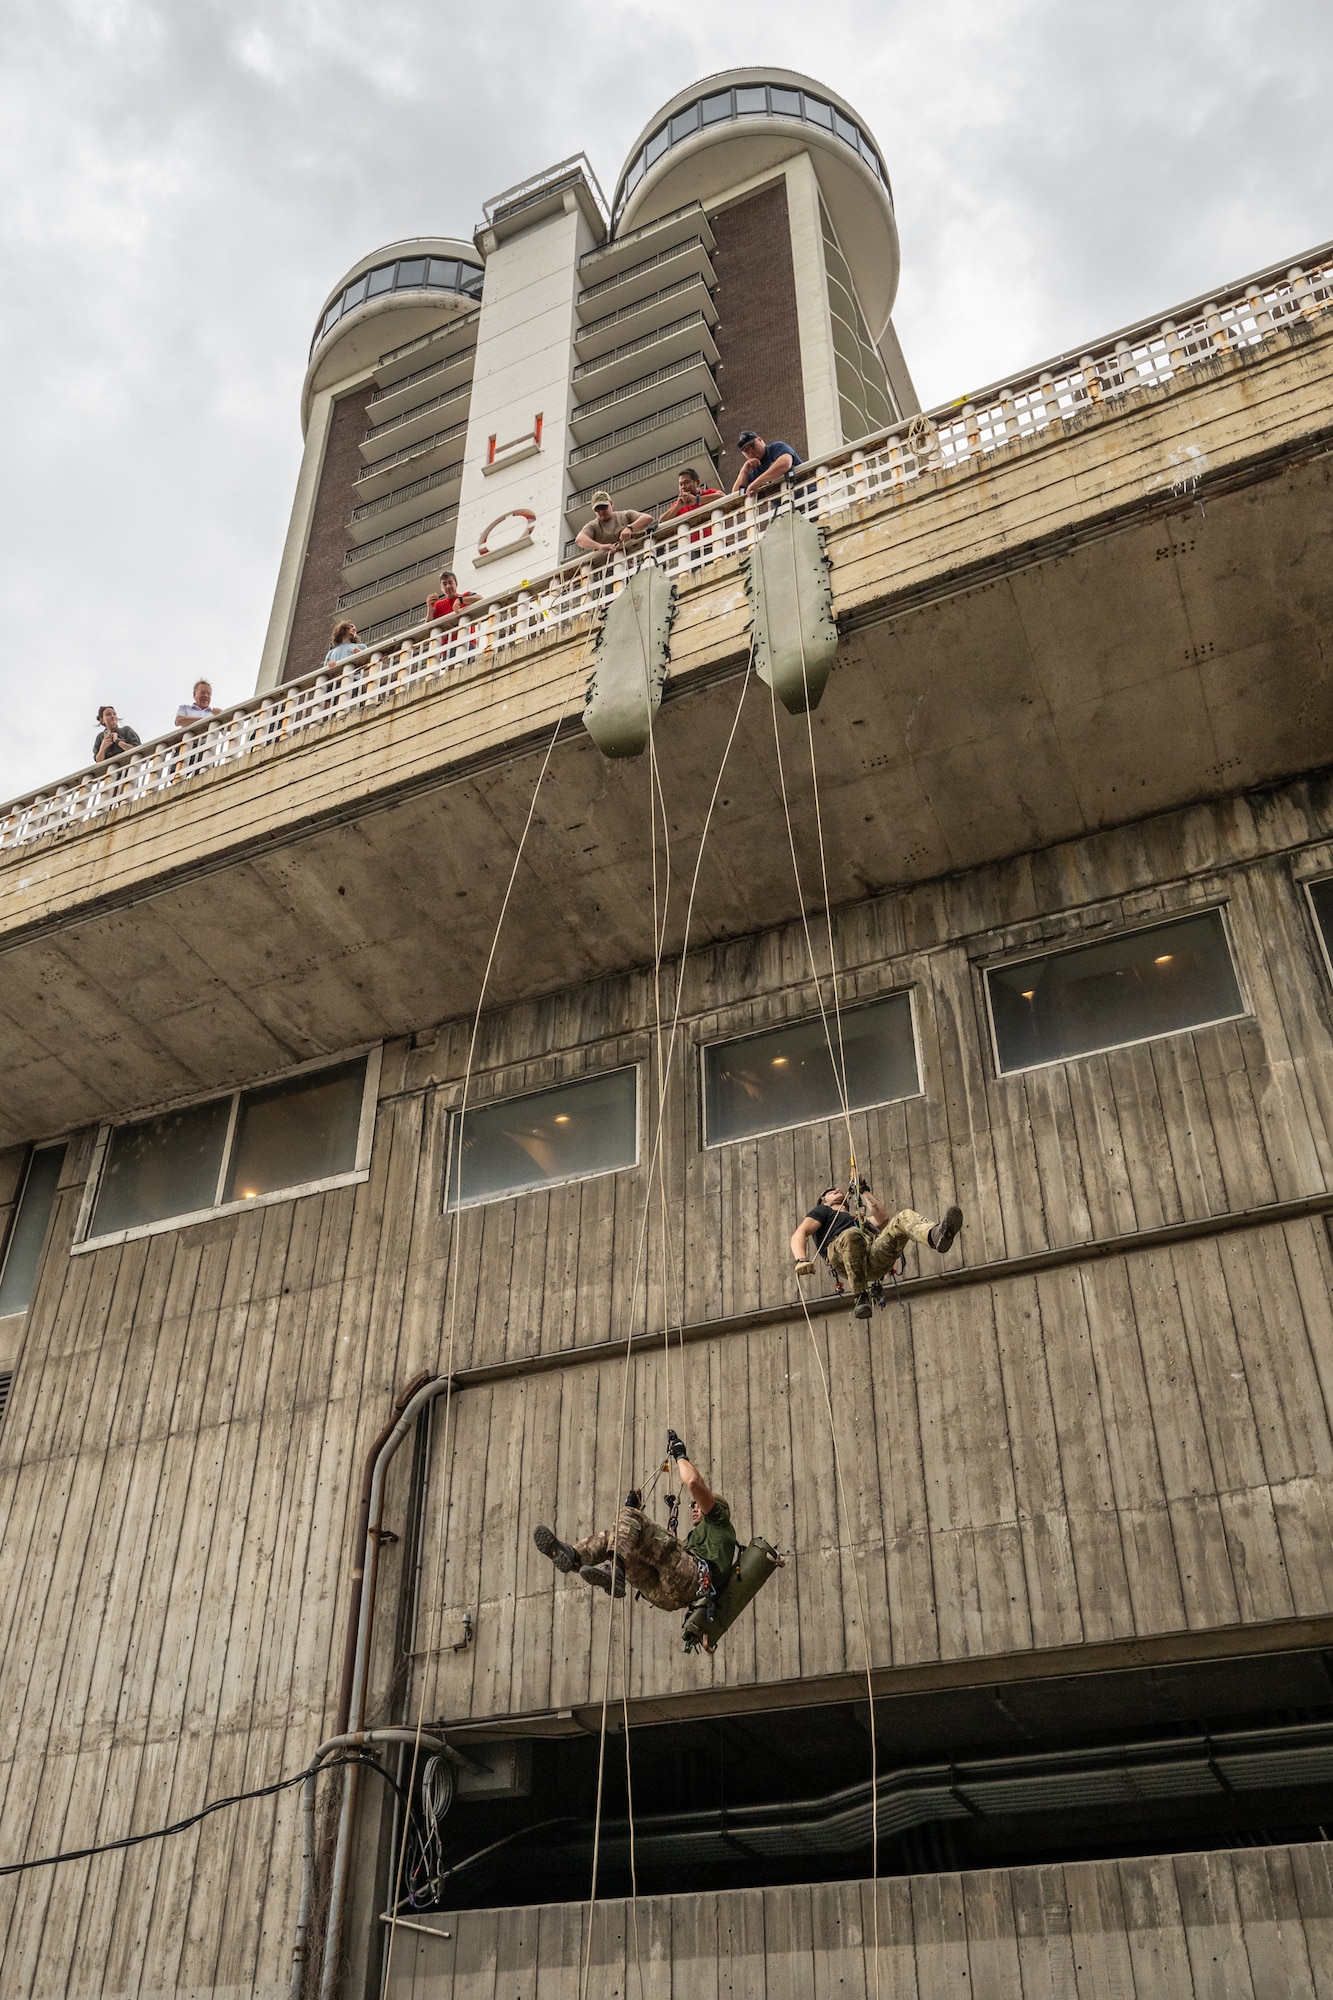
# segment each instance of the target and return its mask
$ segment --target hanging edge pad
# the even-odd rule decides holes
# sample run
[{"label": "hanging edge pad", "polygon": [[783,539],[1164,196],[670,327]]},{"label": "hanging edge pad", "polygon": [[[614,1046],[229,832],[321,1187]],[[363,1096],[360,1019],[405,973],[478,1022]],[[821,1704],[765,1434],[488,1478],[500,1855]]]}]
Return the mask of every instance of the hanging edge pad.
[{"label": "hanging edge pad", "polygon": [[624,587],[605,608],[593,641],[594,672],[589,683],[583,721],[598,746],[607,757],[637,757],[646,748],[651,721],[660,704],[668,670],[668,640],[676,602],[675,584],[654,564],[646,563],[625,581]]},{"label": "hanging edge pad", "polygon": [[689,1611],[683,1626],[684,1649],[688,1652],[712,1648],[748,1606],[783,1562],[777,1550],[761,1538],[755,1537],[740,1554],[731,1581],[715,1602],[712,1619],[708,1618],[706,1605]]},{"label": "hanging edge pad", "polygon": [[752,612],[755,668],[790,713],[801,714],[818,707],[837,651],[838,633],[833,614],[828,562],[818,528],[789,506],[774,517],[741,563]]}]

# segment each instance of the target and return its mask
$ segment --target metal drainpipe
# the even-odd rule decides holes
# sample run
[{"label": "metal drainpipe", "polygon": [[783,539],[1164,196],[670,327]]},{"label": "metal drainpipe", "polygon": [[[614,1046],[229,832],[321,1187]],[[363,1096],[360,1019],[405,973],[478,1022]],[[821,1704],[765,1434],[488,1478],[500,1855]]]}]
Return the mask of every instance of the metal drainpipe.
[{"label": "metal drainpipe", "polygon": [[[313,1758],[302,1789],[303,1829],[302,1878],[289,1994],[291,2000],[300,2000],[307,1953],[307,1932],[312,1895],[316,1839],[316,1793],[319,1768],[325,1757],[336,1750],[379,1743],[416,1743],[417,1737],[415,1729],[394,1726],[335,1735],[320,1745]],[[460,1765],[466,1761],[441,1738],[423,1735],[420,1742],[432,1752]]]},{"label": "metal drainpipe", "polygon": [[[370,1484],[363,1572],[347,1720],[354,1736],[363,1733],[369,1646],[376,1593],[384,1483],[388,1466],[424,1407],[449,1388],[452,1377],[443,1375],[429,1379],[413,1394],[376,1452]],[[358,1773],[354,1764],[345,1770],[330,1889],[318,2000],[334,2000]],[[407,1741],[416,1741],[416,1731],[407,1731]]]},{"label": "metal drainpipe", "polygon": [[356,1526],[352,1544],[354,1566],[351,1577],[351,1592],[338,1706],[335,1729],[340,1734],[348,1730],[359,1618],[365,1570],[364,1555],[370,1514],[373,1473],[380,1452],[392,1434],[396,1424],[414,1394],[431,1379],[428,1371],[424,1371],[411,1381],[395,1400],[390,1418],[369,1448],[366,1458]]}]

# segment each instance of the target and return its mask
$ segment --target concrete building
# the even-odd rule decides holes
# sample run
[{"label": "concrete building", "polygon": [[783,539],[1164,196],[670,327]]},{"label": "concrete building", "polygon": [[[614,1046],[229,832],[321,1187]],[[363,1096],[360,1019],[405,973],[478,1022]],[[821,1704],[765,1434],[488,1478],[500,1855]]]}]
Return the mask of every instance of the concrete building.
[{"label": "concrete building", "polygon": [[[675,590],[652,758],[604,758],[580,714],[604,609],[634,602],[633,558],[597,589],[559,563],[486,593],[460,624],[397,631],[369,657],[266,688],[230,712],[0,809],[0,1590],[0,1865],[0,1982],[4,1994],[430,2000],[684,1995],[1321,2000],[1333,1989],[1333,1239],[1333,423],[1333,244],[853,445],[814,447],[784,509],[740,498],[653,540],[650,578]],[[594,188],[578,165],[492,206],[480,319],[461,277],[430,297],[413,273],[459,245],[406,246],[348,277],[325,317],[447,397],[493,301],[529,292],[531,327],[577,319]],[[668,1423],[781,1567],[711,1655],[684,1652],[675,1619],[554,1573],[531,1530],[588,1531],[659,1465]],[[896,1297],[867,1324],[821,1278],[799,1291],[788,1237],[816,1194],[848,1171],[849,1145],[887,1204],[966,1214],[950,1258],[912,1251]],[[800,514],[821,532],[838,635],[828,688],[810,717],[789,715],[755,673],[757,552]],[[615,192],[618,225],[650,229],[640,197],[684,209],[707,158],[701,92],[653,124]],[[557,518],[570,493],[536,449],[502,467]],[[309,402],[332,437],[345,366],[316,350]],[[484,430],[510,445],[504,341],[498,325]],[[513,349],[556,376],[557,337]]]},{"label": "concrete building", "polygon": [[424,619],[439,569],[454,566],[466,587],[491,593],[560,564],[602,487],[621,505],[657,512],[676,494],[678,467],[692,462],[709,483],[731,486],[739,461],[734,434],[749,426],[818,456],[888,426],[919,408],[890,318],[898,277],[898,242],[887,169],[863,118],[825,85],[788,71],[747,69],[709,78],[666,104],[643,130],[620,176],[610,213],[588,161],[572,158],[489,201],[472,242],[434,238],[390,245],[361,260],[339,283],[318,318],[302,400],[305,451],[259,683],[264,689],[318,666],[335,616],[351,616],[369,644]]}]

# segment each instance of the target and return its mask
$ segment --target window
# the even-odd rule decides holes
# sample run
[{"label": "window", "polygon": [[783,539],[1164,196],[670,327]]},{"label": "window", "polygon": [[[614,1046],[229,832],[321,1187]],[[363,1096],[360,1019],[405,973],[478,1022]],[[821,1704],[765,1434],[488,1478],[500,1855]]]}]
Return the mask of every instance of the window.
[{"label": "window", "polygon": [[670,122],[670,140],[673,145],[682,140],[698,129],[699,123],[699,106],[696,104],[675,115]]},{"label": "window", "polygon": [[453,1146],[446,1205],[468,1206],[543,1187],[633,1167],[638,1161],[638,1071],[629,1067],[486,1105],[453,1120]]},{"label": "window", "polygon": [[645,155],[646,163],[650,166],[663,156],[668,147],[669,141],[669,135],[668,128],[664,127],[649,140],[645,149]]},{"label": "window", "polygon": [[393,289],[396,266],[391,265],[374,269],[369,276],[368,292],[371,298]]},{"label": "window", "polygon": [[1333,976],[1333,876],[1322,880],[1307,882],[1306,889],[1319,930],[1330,975]]},{"label": "window", "polygon": [[823,101],[806,94],[804,99],[806,119],[830,132],[833,128],[833,113],[831,107]]},{"label": "window", "polygon": [[101,1161],[90,1184],[91,1216],[83,1241],[99,1242],[147,1232],[189,1219],[365,1176],[380,1058],[377,1051],[340,1064],[301,1071],[292,1077],[112,1129],[105,1138]]},{"label": "window", "polygon": [[364,300],[366,294],[368,279],[364,276],[347,288],[343,300],[343,311],[349,311]]},{"label": "window", "polygon": [[767,111],[767,93],[765,87],[738,87],[735,92],[737,116],[756,115],[764,115]]},{"label": "window", "polygon": [[730,90],[704,99],[702,105],[702,118],[705,125],[730,119],[733,111]]},{"label": "window", "polygon": [[422,259],[402,261],[398,266],[396,286],[409,288],[420,287],[425,282],[426,260]]},{"label": "window", "polygon": [[775,114],[799,119],[802,115],[801,92],[772,86],[770,93],[772,110]]},{"label": "window", "polygon": [[[838,1024],[831,1013],[827,1025],[817,1016],[771,1030],[706,1047],[703,1052],[705,1144],[714,1145],[842,1115],[841,1100],[828,1040],[838,1047]],[[910,995],[901,993],[841,1013],[841,1035],[849,1109],[860,1110],[918,1094],[920,1087]]]},{"label": "window", "polygon": [[1238,1016],[1244,1009],[1220,910],[1215,909],[1164,924],[991,968],[985,975],[1000,1071],[1018,1070],[1181,1031]]},{"label": "window", "polygon": [[432,259],[429,264],[428,283],[435,288],[457,289],[460,265],[457,260]]},{"label": "window", "polygon": [[0,1317],[27,1311],[33,1292],[66,1150],[63,1144],[35,1150],[29,1158],[4,1253],[3,1267],[0,1271]]}]

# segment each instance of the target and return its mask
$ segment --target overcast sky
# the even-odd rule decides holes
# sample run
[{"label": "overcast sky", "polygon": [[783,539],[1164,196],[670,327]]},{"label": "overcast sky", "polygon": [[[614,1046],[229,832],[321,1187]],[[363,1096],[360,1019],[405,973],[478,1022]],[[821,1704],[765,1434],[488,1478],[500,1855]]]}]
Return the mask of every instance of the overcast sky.
[{"label": "overcast sky", "polygon": [[849,97],[878,139],[892,178],[903,247],[897,327],[926,406],[1333,237],[1328,106],[1333,8],[1296,0],[810,0],[598,7],[497,0],[465,9],[406,0],[2,0],[0,335],[6,400],[2,612],[9,701],[0,743],[0,799],[77,768],[90,758],[97,702],[112,699],[145,738],[163,731],[197,673],[210,674],[221,703],[252,693],[299,459],[298,395],[317,308],[346,265],[380,243],[425,232],[470,234],[486,196],[580,149],[610,191],[630,142],[660,103],[697,76],[746,62],[806,70]]}]

